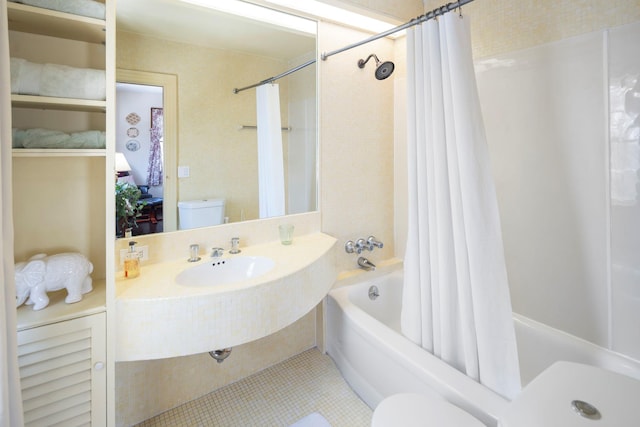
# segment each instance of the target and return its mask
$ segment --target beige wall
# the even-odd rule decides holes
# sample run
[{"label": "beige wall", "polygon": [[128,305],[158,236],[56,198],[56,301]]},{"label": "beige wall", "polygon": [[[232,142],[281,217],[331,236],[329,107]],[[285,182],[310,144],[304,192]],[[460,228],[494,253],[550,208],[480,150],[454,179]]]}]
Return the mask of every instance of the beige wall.
[{"label": "beige wall", "polygon": [[[471,17],[472,21],[471,28],[474,57],[479,58],[522,49],[609,27],[613,27],[640,20],[640,0],[477,0],[463,7],[463,15]],[[425,0],[425,5],[429,10],[446,3],[441,0]]]},{"label": "beige wall", "polygon": [[[174,74],[178,76],[178,166],[190,166],[190,177],[178,179],[178,201],[222,197],[226,199],[226,214],[232,222],[243,219],[254,219],[258,217],[257,136],[256,130],[238,130],[239,125],[256,125],[255,90],[249,90],[234,94],[233,88],[246,86],[262,80],[266,77],[278,74],[289,67],[287,62],[235,52],[173,42],[120,31],[117,35],[117,56],[116,63],[118,68]],[[279,82],[282,99],[286,99],[288,95],[287,80],[283,79]],[[287,117],[287,103],[281,103],[282,117]],[[287,135],[283,132],[283,143],[286,151]]]},{"label": "beige wall", "polygon": [[[347,241],[374,235],[385,244],[384,248],[362,254],[375,263],[393,256],[393,150],[394,128],[393,77],[380,81],[374,77],[375,63],[372,59],[363,70],[357,67],[358,60],[374,53],[382,60],[393,59],[393,41],[383,39],[328,58],[320,64],[320,129],[321,151],[320,162],[322,231],[338,238],[340,247]],[[319,27],[319,48],[321,52],[327,52],[366,38],[366,34],[331,24],[323,23]],[[338,257],[338,271],[356,269],[357,255],[340,250]]]}]

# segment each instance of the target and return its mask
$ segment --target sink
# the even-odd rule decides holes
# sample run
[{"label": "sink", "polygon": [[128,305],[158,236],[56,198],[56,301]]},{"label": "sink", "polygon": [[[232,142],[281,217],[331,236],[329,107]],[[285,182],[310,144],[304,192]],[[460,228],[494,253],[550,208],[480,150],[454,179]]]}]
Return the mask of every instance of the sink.
[{"label": "sink", "polygon": [[[322,233],[312,233],[296,237],[294,245],[282,245],[279,239],[242,248],[241,254],[226,254],[218,259],[208,258],[191,265],[181,258],[142,267],[144,271],[138,278],[130,280],[121,276],[116,279],[115,324],[115,361],[122,362],[163,359],[206,353],[213,350],[239,346],[272,335],[295,323],[313,310],[322,301],[336,280],[337,239]],[[308,320],[294,331],[283,333],[282,337],[306,337],[300,331],[312,327]],[[215,233],[209,240],[220,241],[224,240]]]},{"label": "sink", "polygon": [[237,256],[215,260],[212,259],[205,263],[184,270],[176,276],[176,281],[179,285],[194,287],[207,287],[233,283],[258,277],[266,273],[274,267],[275,263],[273,259],[262,256]]}]

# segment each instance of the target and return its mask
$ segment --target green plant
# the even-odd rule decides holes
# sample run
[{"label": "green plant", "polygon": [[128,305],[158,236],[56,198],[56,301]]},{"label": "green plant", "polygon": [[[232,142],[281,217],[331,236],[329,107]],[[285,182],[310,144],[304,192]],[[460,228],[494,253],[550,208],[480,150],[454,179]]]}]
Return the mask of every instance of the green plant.
[{"label": "green plant", "polygon": [[144,201],[139,204],[139,199],[141,195],[141,191],[134,185],[124,182],[116,182],[115,190],[116,202],[116,223],[118,227],[118,232],[122,231],[126,228],[137,226],[136,218],[139,217],[143,208],[146,203]]}]

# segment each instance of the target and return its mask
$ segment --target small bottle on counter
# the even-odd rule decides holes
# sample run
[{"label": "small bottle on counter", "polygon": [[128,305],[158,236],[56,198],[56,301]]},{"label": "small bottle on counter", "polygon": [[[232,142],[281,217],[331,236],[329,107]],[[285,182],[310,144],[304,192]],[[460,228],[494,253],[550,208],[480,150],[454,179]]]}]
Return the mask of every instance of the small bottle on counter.
[{"label": "small bottle on counter", "polygon": [[129,252],[126,254],[124,262],[124,272],[125,278],[134,278],[140,276],[140,262],[139,255],[136,250],[135,246],[137,242],[133,241],[129,241]]}]

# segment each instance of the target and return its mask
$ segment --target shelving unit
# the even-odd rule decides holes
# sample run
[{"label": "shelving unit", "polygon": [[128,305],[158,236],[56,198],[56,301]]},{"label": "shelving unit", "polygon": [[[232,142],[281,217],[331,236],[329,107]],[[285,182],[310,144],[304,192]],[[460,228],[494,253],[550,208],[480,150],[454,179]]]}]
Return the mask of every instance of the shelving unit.
[{"label": "shelving unit", "polygon": [[106,149],[13,149],[12,152],[13,157],[102,157],[106,156]]},{"label": "shelving unit", "polygon": [[[74,359],[75,350],[53,357],[48,346],[58,346],[59,340],[66,341],[66,335],[80,334],[87,347],[83,361],[88,367],[89,380],[72,387],[90,387],[82,392],[87,403],[73,421],[84,420],[94,426],[113,425],[108,416],[113,410],[106,401],[113,394],[106,386],[113,378],[113,363],[109,362],[106,312],[113,267],[113,224],[115,220],[108,195],[113,191],[113,149],[112,122],[115,91],[115,22],[115,3],[111,0],[99,0],[106,4],[106,19],[96,19],[7,1],[11,54],[36,63],[53,63],[82,68],[104,69],[106,76],[107,100],[94,100],[12,94],[13,127],[22,129],[45,128],[69,133],[92,130],[107,131],[107,146],[102,149],[13,149],[14,247],[16,262],[24,261],[38,253],[81,252],[93,263],[93,292],[84,295],[82,302],[65,304],[66,290],[48,293],[50,304],[37,312],[25,304],[17,309],[21,377],[30,378],[31,351],[41,363],[55,365],[67,358]],[[46,409],[32,410],[32,404],[39,408],[39,403],[27,402],[29,382],[23,379],[23,393],[27,421],[34,415],[34,423],[47,420]],[[38,402],[46,402],[45,408],[61,408],[67,404],[62,397],[65,392],[52,388],[49,394],[37,398]],[[62,370],[54,375],[66,376]]]},{"label": "shelving unit", "polygon": [[7,6],[9,26],[10,30],[87,42],[89,43],[104,44],[106,39],[106,21],[47,9],[44,9],[12,2],[8,2]]},{"label": "shelving unit", "polygon": [[106,101],[83,100],[71,98],[65,98],[14,94],[11,98],[13,106],[17,108],[50,109],[68,111],[95,112],[105,112],[106,108]]}]

